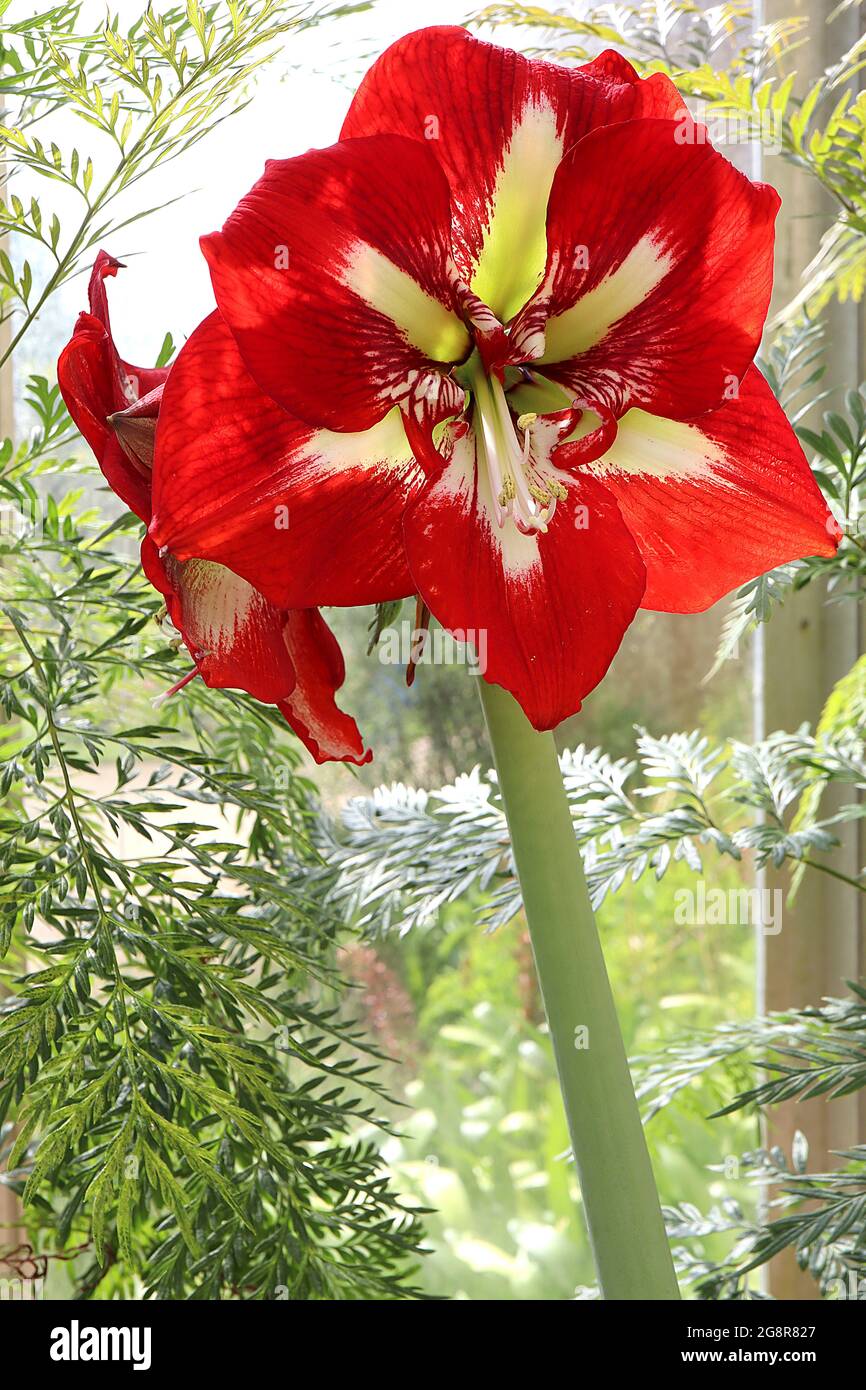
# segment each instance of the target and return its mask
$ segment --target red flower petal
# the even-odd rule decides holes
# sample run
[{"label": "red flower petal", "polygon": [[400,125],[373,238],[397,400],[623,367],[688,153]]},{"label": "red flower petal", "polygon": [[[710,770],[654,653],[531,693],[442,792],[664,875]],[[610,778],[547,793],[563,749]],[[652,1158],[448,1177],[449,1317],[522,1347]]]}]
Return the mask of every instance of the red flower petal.
[{"label": "red flower petal", "polygon": [[[318,761],[333,759],[367,761],[356,723],[337,709],[332,696],[343,680],[342,658],[335,640],[318,612],[286,612],[225,566],[194,557],[183,561],[145,537],[141,552],[142,567],[148,579],[165,598],[167,610],[193,657],[195,669],[209,687],[243,689],[262,702],[276,704]],[[119,359],[111,335],[104,281],[120,264],[101,251],[94,268],[90,288],[91,313],[80,315],[72,339],[61,354],[57,373],[68,408],[97,457],[109,485],[146,523],[150,520],[152,468],[157,416],[161,418],[168,370],[140,371]],[[204,355],[212,372],[220,360],[225,376],[212,386],[227,410],[231,406],[233,373],[242,379],[235,382],[235,404],[242,397],[252,412],[252,437],[246,441],[247,450],[261,446],[261,410],[278,433],[286,416],[258,393],[241,365],[230,335],[215,313],[204,325],[230,352]],[[230,465],[241,472],[252,461],[243,445],[243,422],[230,440],[236,451]],[[198,378],[194,403],[203,429],[208,426],[207,382]],[[174,393],[180,418],[184,413],[184,381]],[[294,660],[309,663],[297,679]]]},{"label": "red flower petal", "polygon": [[169,369],[146,369],[132,366],[119,357],[112,337],[104,279],[116,274],[121,264],[101,250],[94,265],[89,288],[90,312],[79,315],[72,337],[60,354],[57,371],[61,394],[73,420],[93,451],[111,488],[132,511],[146,522],[150,517],[150,484],[147,467],[127,453],[120,445],[108,421],[109,417],[127,408],[166,382]]},{"label": "red flower petal", "polygon": [[303,424],[261,393],[245,369],[234,339],[218,313],[214,313],[195,330],[179,355],[163,395],[156,446],[153,538],[183,560],[195,556],[217,561],[242,575],[281,607],[311,607],[315,603],[349,606],[402,597],[414,591],[404,552],[400,522],[407,499],[416,493],[419,477],[397,410],[370,431],[358,435],[333,433]]},{"label": "red flower petal", "polygon": [[510,50],[479,41],[459,27],[433,27],[406,36],[391,46],[366,74],[353,101],[342,130],[341,139],[392,133],[427,142],[449,179],[454,211],[453,248],[462,277],[504,322],[523,305],[538,285],[545,259],[545,213],[552,179],[563,154],[579,139],[599,125],[640,116],[674,116],[686,109],[670,80],[658,74],[642,82],[624,58],[609,52],[584,67],[572,68],[530,60]]},{"label": "red flower petal", "polygon": [[132,511],[146,522],[150,516],[150,479],[121,448],[107,420],[119,407],[116,389],[118,359],[108,332],[100,321],[90,314],[81,312],[71,339],[61,352],[57,366],[59,388],[70,415],[92,450],[111,488]]},{"label": "red flower petal", "polygon": [[[841,534],[826,505],[788,420],[759,371],[752,367],[741,384],[739,398],[690,423],[661,419],[633,409],[621,419],[614,447],[587,467],[616,498],[624,519],[637,542],[647,568],[647,587],[643,607],[672,612],[701,612],[737,586],[785,562],[811,555],[834,555]],[[558,458],[562,467],[570,446],[564,445]]]},{"label": "red flower petal", "polygon": [[151,517],[151,478],[139,468],[123,449],[116,438],[110,437],[101,453],[97,455],[102,473],[111,489],[129,509],[147,525]]},{"label": "red flower petal", "polygon": [[362,763],[371,760],[354,720],[336,707],[333,694],[343,684],[345,669],[338,643],[316,609],[281,611],[246,582],[221,565],[199,560],[179,562],[171,555],[161,556],[149,537],[142,544],[142,565],[149,580],[165,598],[169,615],[182,636],[205,683],[211,688],[244,690],[262,702],[275,704],[318,763],[334,760]]},{"label": "red flower petal", "polygon": [[453,363],[468,354],[470,343],[467,329],[455,312],[449,268],[450,197],[447,183],[429,147],[396,136],[346,142],[289,160],[268,162],[263,176],[224,225],[223,231],[202,239],[219,308],[232,331],[250,375],[273,400],[310,424],[356,432],[372,427],[413,387],[429,400],[444,378],[429,363]]},{"label": "red flower petal", "polygon": [[582,699],[601,681],[642,598],[645,579],[644,564],[611,496],[589,475],[555,473],[568,495],[558,503],[546,534],[524,535],[508,520],[501,530],[496,524],[486,471],[476,467],[474,435],[471,431],[455,442],[448,464],[441,475],[408,510],[405,525],[407,552],[419,592],[441,625],[475,647],[485,677],[513,692],[536,729],[552,728],[579,709]]},{"label": "red flower petal", "polygon": [[[544,284],[514,332],[547,374],[562,382],[584,402],[601,401],[619,415],[632,404],[673,418],[689,418],[720,405],[749,366],[759,343],[772,287],[773,222],[780,202],[773,188],[753,183],[705,143],[682,143],[683,122],[655,120],[629,122],[592,133],[565,157],[554,181],[548,216],[549,259]],[[533,327],[544,333],[533,349],[526,346]],[[703,127],[690,127],[697,141]]]},{"label": "red flower petal", "polygon": [[59,356],[57,369],[60,392],[75,423],[97,457],[103,452],[110,432],[105,420],[114,408],[111,343],[103,324],[91,314],[82,312],[78,317],[72,337]]},{"label": "red flower petal", "polygon": [[113,409],[121,409],[148,394],[166,380],[169,368],[145,368],[134,366],[124,361],[115,349],[112,335],[105,282],[109,278],[115,277],[119,269],[125,268],[123,264],[103,250],[99,250],[94,264],[89,283],[89,298],[90,312],[104,327],[110,343],[114,357],[113,385],[112,389]]},{"label": "red flower petal", "polygon": [[286,616],[286,642],[298,675],[297,683],[290,697],[278,705],[282,713],[318,763],[333,760],[347,761],[360,765],[372,760],[372,750],[364,751],[363,742],[355,721],[336,706],[333,693],[343,685],[345,669],[341,650],[333,634],[316,609],[291,610]]},{"label": "red flower petal", "polygon": [[295,672],[284,638],[285,615],[244,580],[223,566],[202,560],[178,561],[171,555],[160,556],[152,542],[146,537],[142,547],[142,564],[149,581],[164,595],[171,620],[182,636],[207,686],[243,689],[262,702],[275,703],[289,696],[295,685]]}]

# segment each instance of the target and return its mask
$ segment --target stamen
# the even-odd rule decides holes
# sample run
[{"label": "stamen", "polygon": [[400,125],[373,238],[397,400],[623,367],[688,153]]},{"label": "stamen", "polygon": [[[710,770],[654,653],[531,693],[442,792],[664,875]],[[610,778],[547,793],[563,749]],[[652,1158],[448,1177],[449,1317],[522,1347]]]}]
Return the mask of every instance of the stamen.
[{"label": "stamen", "polygon": [[[528,411],[518,417],[515,425],[502,382],[496,375],[487,375],[480,361],[472,364],[468,377],[473,393],[475,408],[475,428],[479,463],[486,468],[497,525],[502,528],[508,518],[524,534],[546,531],[558,501],[567,496],[566,490],[558,480],[549,476],[534,454],[534,441],[538,436],[538,414]],[[548,432],[541,431],[543,439]]]},{"label": "stamen", "polygon": [[530,495],[542,506],[547,506],[552,499],[550,491],[544,487],[540,487],[533,483],[529,483],[529,489]]},{"label": "stamen", "polygon": [[513,502],[516,496],[516,490],[513,476],[509,474],[503,479],[503,486],[499,495],[499,503],[507,512],[509,504]]}]

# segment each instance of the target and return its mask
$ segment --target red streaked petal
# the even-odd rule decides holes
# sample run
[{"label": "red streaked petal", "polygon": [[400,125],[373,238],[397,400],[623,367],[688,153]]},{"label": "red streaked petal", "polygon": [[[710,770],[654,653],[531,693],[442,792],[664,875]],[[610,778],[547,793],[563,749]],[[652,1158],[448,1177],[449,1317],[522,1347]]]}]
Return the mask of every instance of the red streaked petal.
[{"label": "red streaked petal", "polygon": [[826,505],[791,426],[762,375],[753,366],[741,384],[739,398],[692,422],[670,421],[632,410],[621,419],[614,447],[586,468],[615,496],[623,516],[638,545],[647,568],[647,587],[643,607],[672,612],[701,612],[737,586],[785,562],[812,555],[834,555],[841,534]]},{"label": "red streaked petal", "polygon": [[287,615],[270,603],[247,582],[223,566],[199,559],[181,562],[170,555],[161,556],[147,537],[142,546],[142,564],[149,581],[164,595],[170,617],[181,634],[207,686],[242,689],[264,703],[276,703],[290,696],[297,680],[284,635]]},{"label": "red streaked petal", "polygon": [[686,108],[671,82],[660,74],[643,81],[620,55],[607,53],[584,67],[572,68],[528,59],[515,52],[477,40],[460,27],[433,27],[413,33],[395,42],[369,70],[356,93],[341,132],[341,139],[392,133],[427,142],[447,175],[452,191],[454,215],[453,249],[463,280],[505,322],[535,291],[545,262],[545,210],[555,170],[565,151],[596,126],[645,115],[674,116]]},{"label": "red streaked petal", "polygon": [[[463,358],[471,347],[467,329],[455,311],[449,262],[450,197],[447,181],[428,146],[399,137],[382,136],[350,141],[284,161],[269,161],[264,174],[219,232],[202,239],[220,312],[234,335],[250,375],[274,401],[310,424],[350,431],[366,430],[383,417],[413,380],[430,372],[430,362],[450,364]],[[426,380],[428,396],[434,395],[438,373]]]},{"label": "red streaked petal", "polygon": [[297,683],[290,697],[279,704],[280,710],[318,763],[333,760],[346,761],[361,765],[372,760],[372,750],[365,750],[356,722],[336,706],[334,695],[344,682],[345,670],[342,654],[335,637],[316,609],[291,610],[286,616],[286,642],[298,675]]},{"label": "red streaked petal", "polygon": [[628,122],[590,134],[565,157],[554,181],[548,216],[549,259],[544,284],[514,330],[527,356],[584,402],[602,401],[618,415],[631,405],[674,418],[689,418],[720,405],[749,367],[760,340],[772,286],[773,224],[780,200],[772,188],[753,183],[701,139],[702,126],[691,126],[693,141],[683,143],[684,123],[654,119]]},{"label": "red streaked petal", "polygon": [[353,606],[402,597],[414,591],[404,554],[400,520],[407,501],[418,489],[420,476],[396,408],[371,430],[358,434],[339,434],[302,424],[261,393],[245,369],[233,337],[217,311],[195,330],[179,355],[163,395],[157,435],[154,477],[154,541],[182,559],[198,556],[218,562],[242,575],[280,607],[305,608],[318,604]]},{"label": "red streaked petal", "polygon": [[589,475],[556,473],[568,496],[558,503],[546,534],[522,535],[509,520],[501,530],[495,523],[493,502],[485,470],[476,466],[474,436],[471,431],[455,442],[447,467],[407,512],[405,526],[407,553],[420,595],[442,625],[476,648],[485,678],[512,691],[536,729],[552,728],[579,709],[582,699],[601,681],[642,598],[645,579],[644,565],[611,495]]},{"label": "red streaked petal", "polygon": [[182,636],[206,685],[218,689],[243,689],[262,702],[275,704],[318,763],[334,760],[362,763],[370,760],[354,720],[336,707],[333,694],[343,684],[345,669],[339,645],[317,609],[281,611],[239,577],[220,565],[198,560],[180,562],[170,555],[161,556],[148,537],[142,544],[142,566],[150,582],[164,595],[169,614]]}]

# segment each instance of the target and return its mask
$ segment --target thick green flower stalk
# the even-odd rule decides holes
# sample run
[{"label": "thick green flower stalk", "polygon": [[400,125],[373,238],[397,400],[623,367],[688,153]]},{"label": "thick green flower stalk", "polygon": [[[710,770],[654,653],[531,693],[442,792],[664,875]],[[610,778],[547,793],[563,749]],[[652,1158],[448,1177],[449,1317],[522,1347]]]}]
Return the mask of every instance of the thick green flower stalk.
[{"label": "thick green flower stalk", "polygon": [[606,1299],[668,1300],[680,1297],[653,1175],[606,968],[585,881],[552,733],[535,732],[512,695],[479,679],[479,687],[499,779],[545,1009],[553,1044],[590,1237],[602,1293]]}]

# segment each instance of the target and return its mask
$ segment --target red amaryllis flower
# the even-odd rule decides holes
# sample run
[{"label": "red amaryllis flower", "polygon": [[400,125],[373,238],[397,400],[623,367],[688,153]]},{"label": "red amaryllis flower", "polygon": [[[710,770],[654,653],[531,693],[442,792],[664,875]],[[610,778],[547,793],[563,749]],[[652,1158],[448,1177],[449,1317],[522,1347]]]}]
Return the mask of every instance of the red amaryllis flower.
[{"label": "red amaryllis flower", "polygon": [[[226,566],[197,558],[183,561],[145,536],[140,557],[148,579],[165,598],[167,611],[193,657],[196,666],[175,690],[197,674],[211,687],[243,689],[265,703],[275,704],[318,762],[334,759],[361,763],[369,760],[355,722],[336,707],[333,695],[345,679],[342,654],[330,630],[315,608],[281,610]],[[70,414],[91,447],[112,490],[146,523],[150,523],[155,428],[170,369],[154,370],[134,367],[120,359],[111,334],[105,280],[116,275],[121,263],[100,250],[92,272],[89,291],[90,312],[80,314],[72,337],[58,361],[58,382]]]},{"label": "red amaryllis flower", "polygon": [[614,52],[575,70],[529,60],[448,27],[412,34],[389,49],[362,81],[336,146],[270,164],[219,233],[202,239],[220,311],[191,336],[166,389],[158,434],[154,537],[183,558],[203,555],[229,565],[277,604],[363,603],[417,592],[444,626],[464,636],[486,630],[486,677],[514,693],[536,728],[552,727],[575,710],[605,672],[638,606],[684,612],[703,610],[739,583],[797,556],[832,553],[839,537],[791,427],[753,363],[771,293],[775,191],[750,181],[715,151],[663,75],[643,80]]}]

